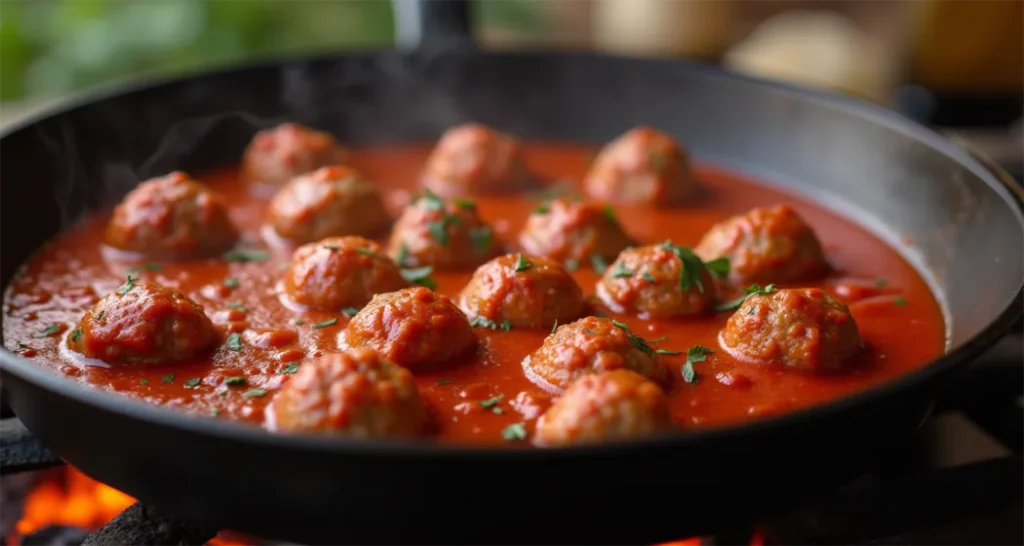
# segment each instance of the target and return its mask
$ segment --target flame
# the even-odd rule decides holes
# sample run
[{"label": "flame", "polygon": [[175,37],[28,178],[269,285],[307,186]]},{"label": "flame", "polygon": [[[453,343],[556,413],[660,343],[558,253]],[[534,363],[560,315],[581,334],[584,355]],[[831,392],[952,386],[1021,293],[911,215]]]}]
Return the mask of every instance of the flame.
[{"label": "flame", "polygon": [[693,538],[686,539],[663,543],[654,546],[700,546],[704,543],[700,537],[691,537]]},{"label": "flame", "polygon": [[90,530],[97,529],[136,501],[133,498],[113,488],[92,479],[71,466],[50,471],[36,487],[26,496],[22,518],[16,523],[15,532],[19,537],[32,533],[49,525],[68,525]]}]

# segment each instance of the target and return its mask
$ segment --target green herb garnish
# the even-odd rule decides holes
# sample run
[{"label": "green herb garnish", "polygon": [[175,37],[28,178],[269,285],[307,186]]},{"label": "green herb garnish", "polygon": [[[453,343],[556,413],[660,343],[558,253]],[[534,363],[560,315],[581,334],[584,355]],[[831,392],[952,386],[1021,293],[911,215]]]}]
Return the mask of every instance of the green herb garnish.
[{"label": "green herb garnish", "polygon": [[266,391],[261,388],[252,388],[241,395],[245,398],[253,398],[262,397],[266,395]]},{"label": "green herb garnish", "polygon": [[294,317],[291,322],[296,325],[301,325],[305,323],[304,319],[300,317]]},{"label": "green herb garnish", "polygon": [[131,274],[128,274],[126,282],[117,289],[116,292],[118,295],[123,296],[133,289],[134,283],[139,279]]},{"label": "green herb garnish", "polygon": [[413,205],[421,201],[428,210],[437,211],[443,210],[444,206],[443,200],[430,190],[426,188],[424,188],[421,196],[414,200]]},{"label": "green herb garnish", "polygon": [[550,212],[550,202],[546,201],[536,207],[530,214],[546,214]]},{"label": "green herb garnish", "polygon": [[162,269],[162,265],[160,263],[152,262],[148,262],[142,265],[130,268],[127,272],[130,274],[137,273],[144,271],[158,271]]},{"label": "green herb garnish", "polygon": [[237,278],[233,277],[228,277],[222,280],[222,284],[224,287],[232,289],[238,288],[240,286],[240,282]]},{"label": "green herb garnish", "polygon": [[239,386],[247,384],[247,380],[245,377],[237,376],[235,377],[231,377],[224,380],[223,383],[224,385],[233,386],[239,385]]},{"label": "green herb garnish", "polygon": [[682,378],[688,383],[696,383],[698,376],[693,366],[695,363],[707,361],[707,355],[712,354],[713,351],[701,345],[695,345],[687,350],[687,359],[682,369]]},{"label": "green herb garnish", "polygon": [[82,330],[77,328],[72,331],[70,338],[71,337],[71,342],[77,342],[80,337],[82,336]]},{"label": "green herb garnish", "polygon": [[400,270],[400,274],[406,281],[426,287],[432,290],[436,289],[436,282],[429,277],[433,272],[433,266],[424,266],[424,267],[404,269]]},{"label": "green herb garnish", "polygon": [[341,249],[341,245],[331,244],[325,244],[321,247],[330,251],[336,251]]},{"label": "green herb garnish", "polygon": [[606,204],[603,208],[603,213],[606,218],[612,223],[618,225],[618,219],[615,213],[614,209],[611,204]]},{"label": "green herb garnish", "polygon": [[488,318],[478,316],[471,319],[469,323],[471,327],[481,327],[496,330],[500,329],[507,332],[511,330],[512,326],[511,322],[507,320],[502,321],[500,324]]},{"label": "green herb garnish", "polygon": [[554,322],[550,333],[553,334],[554,334],[558,327],[559,326],[557,318]]},{"label": "green herb garnish", "polygon": [[885,287],[888,285],[888,281],[883,278],[879,278],[875,280],[875,286],[880,288]]},{"label": "green herb garnish", "polygon": [[590,260],[593,268],[597,274],[603,275],[606,271],[608,267],[606,260],[601,256],[596,254],[591,256]]},{"label": "green herb garnish", "polygon": [[665,349],[658,349],[657,348],[656,353],[660,355],[669,355],[667,356],[683,354],[682,353],[681,351]]},{"label": "green herb garnish", "polygon": [[298,363],[290,363],[282,369],[281,373],[287,375],[294,374],[298,371],[299,367]]},{"label": "green herb garnish", "polygon": [[352,317],[356,315],[360,310],[360,309],[356,307],[351,306],[346,308],[342,309],[342,314],[346,317]]},{"label": "green herb garnish", "polygon": [[359,247],[354,250],[359,254],[370,257],[376,257],[377,253],[372,249]]},{"label": "green herb garnish", "polygon": [[657,353],[655,351],[648,343],[648,342],[641,337],[631,332],[628,326],[624,323],[613,319],[612,321],[613,325],[625,331],[628,339],[635,347],[646,354],[653,356]]},{"label": "green herb garnish", "polygon": [[240,302],[229,302],[225,304],[228,309],[235,310],[243,313],[247,313],[248,309]]},{"label": "green herb garnish", "polygon": [[237,351],[242,350],[243,346],[240,335],[239,333],[232,333],[227,337],[226,344],[230,350]]},{"label": "green herb garnish", "polygon": [[484,408],[490,408],[495,406],[501,402],[504,399],[504,395],[498,395],[498,396],[485,400],[479,402],[479,405]]},{"label": "green herb garnish", "polygon": [[522,253],[517,253],[517,258],[516,262],[514,266],[514,271],[516,273],[530,269],[534,265],[525,258]]},{"label": "green herb garnish", "polygon": [[721,257],[704,263],[705,267],[714,275],[720,278],[725,278],[729,273],[731,268],[729,259],[726,257]]},{"label": "green herb garnish", "polygon": [[679,283],[682,290],[687,291],[694,285],[702,294],[705,288],[701,278],[703,271],[707,270],[719,276],[727,275],[729,269],[728,260],[720,258],[714,261],[714,270],[710,270],[705,262],[688,247],[682,247],[674,244],[670,241],[665,241],[660,245],[665,249],[675,254],[681,263]]},{"label": "green herb garnish", "polygon": [[173,382],[175,378],[175,374],[171,374],[165,375],[161,380],[162,383],[171,383]]},{"label": "green herb garnish", "polygon": [[449,214],[445,214],[439,219],[428,224],[427,229],[433,239],[439,244],[443,246],[447,245],[450,240],[448,232],[449,226],[454,226],[460,224],[460,219],[456,216]]},{"label": "green herb garnish", "polygon": [[51,324],[33,335],[33,337],[39,339],[48,337],[56,333],[60,330],[60,325],[56,324]]},{"label": "green herb garnish", "polygon": [[444,385],[450,384],[453,382],[450,380],[441,379],[443,380],[439,380],[435,383],[439,386]]},{"label": "green herb garnish", "polygon": [[141,379],[139,383],[142,385],[147,385],[150,383],[149,380],[144,378],[145,379]]},{"label": "green herb garnish", "polygon": [[396,264],[400,267],[404,266],[408,256],[408,249],[403,241],[399,246],[395,259]]},{"label": "green herb garnish", "polygon": [[526,440],[527,436],[527,432],[523,423],[515,423],[505,427],[502,431],[502,437],[506,442]]},{"label": "green herb garnish", "polygon": [[269,253],[261,250],[231,250],[222,255],[222,259],[232,262],[259,262],[269,260]]},{"label": "green herb garnish", "polygon": [[330,319],[312,324],[311,327],[315,329],[320,329],[335,325],[339,320],[335,317]]},{"label": "green herb garnish", "polygon": [[493,239],[493,232],[489,226],[480,226],[471,229],[468,234],[476,254],[481,255],[486,255],[490,250]]},{"label": "green herb garnish", "polygon": [[611,273],[612,278],[631,278],[635,272],[626,268],[624,260],[618,260],[615,267]]},{"label": "green herb garnish", "polygon": [[906,299],[900,296],[897,296],[893,301],[894,305],[898,307],[905,307],[909,304],[908,303]]},{"label": "green herb garnish", "polygon": [[567,271],[571,272],[576,271],[579,267],[579,261],[574,259],[570,259],[565,261],[564,266]]},{"label": "green herb garnish", "polygon": [[642,272],[642,278],[650,284],[656,284],[656,281],[652,275],[648,272],[644,272],[643,274]]},{"label": "green herb garnish", "polygon": [[475,210],[476,204],[474,200],[470,198],[454,198],[453,203],[457,206],[465,210]]},{"label": "green herb garnish", "polygon": [[190,388],[198,386],[200,384],[201,380],[200,378],[190,378],[192,379],[187,380],[185,384],[185,386]]},{"label": "green herb garnish", "polygon": [[776,285],[770,284],[762,288],[756,283],[747,287],[743,287],[744,295],[724,303],[715,306],[715,311],[728,311],[738,309],[751,295],[768,295],[772,293],[776,290]]}]

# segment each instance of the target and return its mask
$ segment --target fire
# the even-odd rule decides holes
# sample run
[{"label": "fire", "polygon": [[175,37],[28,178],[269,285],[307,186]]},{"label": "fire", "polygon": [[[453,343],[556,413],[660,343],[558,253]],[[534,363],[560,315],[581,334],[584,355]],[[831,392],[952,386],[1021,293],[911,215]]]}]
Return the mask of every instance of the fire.
[{"label": "fire", "polygon": [[66,525],[75,526],[88,530],[97,529],[135,502],[133,498],[115,489],[94,480],[72,467],[68,466],[50,471],[36,487],[28,494],[24,504],[22,517],[15,526],[15,535],[11,543],[17,545],[20,541],[19,537],[32,533],[49,525]]}]

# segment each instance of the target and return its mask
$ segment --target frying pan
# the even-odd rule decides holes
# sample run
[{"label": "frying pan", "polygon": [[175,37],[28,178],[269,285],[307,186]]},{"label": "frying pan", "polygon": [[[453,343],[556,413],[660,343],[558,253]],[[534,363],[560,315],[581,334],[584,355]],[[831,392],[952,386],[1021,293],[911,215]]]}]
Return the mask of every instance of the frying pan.
[{"label": "frying pan", "polygon": [[387,51],[255,65],[104,92],[6,130],[0,138],[2,281],[6,286],[21,262],[83,212],[112,203],[140,180],[178,168],[194,171],[236,161],[255,130],[287,119],[329,129],[344,142],[361,144],[430,141],[451,125],[474,119],[528,139],[603,143],[635,124],[650,124],[672,133],[699,159],[746,172],[842,212],[891,242],[922,272],[945,308],[948,331],[948,353],[920,370],[874,389],[804,411],[742,425],[624,443],[554,450],[473,448],[408,442],[274,435],[253,427],[193,417],[79,385],[5,351],[0,356],[7,401],[26,426],[55,452],[86,473],[166,512],[261,536],[310,543],[650,543],[705,533],[843,484],[920,426],[941,386],[1004,333],[1021,313],[1024,270],[1022,192],[1010,179],[958,145],[885,109],[843,98],[730,74],[716,68],[678,61],[631,59],[583,53],[484,53],[473,48],[466,2],[401,3],[422,26],[424,46],[413,51]]}]

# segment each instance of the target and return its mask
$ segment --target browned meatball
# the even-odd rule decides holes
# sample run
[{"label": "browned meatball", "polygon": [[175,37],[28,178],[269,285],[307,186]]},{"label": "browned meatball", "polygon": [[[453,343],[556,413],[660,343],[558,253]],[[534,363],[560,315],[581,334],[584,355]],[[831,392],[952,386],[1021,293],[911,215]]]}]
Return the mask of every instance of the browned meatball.
[{"label": "browned meatball", "polygon": [[388,244],[388,254],[402,267],[433,266],[440,269],[459,269],[477,266],[493,257],[498,247],[491,228],[480,219],[474,202],[466,199],[444,200],[428,191],[409,204],[395,225]]},{"label": "browned meatball", "polygon": [[631,239],[623,230],[611,206],[563,198],[559,198],[540,206],[532,212],[519,236],[520,247],[527,253],[553,259],[562,263],[588,264],[595,255],[608,262],[631,243]]},{"label": "browned meatball", "polygon": [[379,243],[355,236],[329,238],[302,246],[294,252],[291,264],[284,277],[284,287],[288,295],[293,301],[309,308],[329,310],[340,310],[346,307],[363,307],[376,294],[398,290],[409,285],[393,261],[382,253]]},{"label": "browned meatball", "polygon": [[220,195],[192,179],[184,172],[176,172],[144,182],[129,193],[115,209],[104,233],[105,243],[113,248],[138,254],[155,259],[177,259],[206,257],[218,254],[231,248],[240,236],[229,216],[226,205]]},{"label": "browned meatball", "polygon": [[523,187],[528,182],[528,172],[524,161],[522,146],[514,137],[497,132],[481,124],[471,123],[449,129],[441,138],[427,161],[423,175],[423,185],[441,196],[449,197],[514,191]]},{"label": "browned meatball", "polygon": [[623,369],[632,370],[659,383],[665,379],[665,367],[655,352],[646,341],[630,331],[625,324],[610,319],[591,316],[560,326],[546,338],[542,346],[524,360],[522,364],[527,377],[536,384],[552,392],[561,392],[581,376],[612,370]]},{"label": "browned meatball", "polygon": [[727,322],[719,337],[721,346],[737,359],[748,363],[816,373],[829,373],[849,370],[857,364],[857,357],[863,346],[856,323],[846,305],[816,288],[778,290],[770,295],[752,294]]},{"label": "browned meatball", "polygon": [[599,281],[596,288],[597,296],[610,308],[619,313],[634,313],[641,317],[662,318],[697,315],[706,312],[713,304],[717,296],[717,286],[706,265],[690,249],[667,242],[658,244],[624,250]]},{"label": "browned meatball", "polygon": [[426,408],[410,371],[386,360],[370,349],[353,349],[347,352],[327,354],[302,366],[274,398],[267,412],[268,427],[272,430],[344,435],[358,437],[413,436],[422,432],[426,418]]},{"label": "browned meatball", "polygon": [[737,215],[715,225],[705,234],[695,251],[706,260],[725,257],[729,259],[731,266],[731,278],[741,283],[756,282],[760,283],[789,282],[813,279],[827,272],[828,268],[821,245],[813,231],[793,209],[784,204],[770,208],[756,208],[742,215]]},{"label": "browned meatball", "polygon": [[241,179],[247,183],[271,186],[282,186],[296,176],[312,171],[320,167],[345,163],[348,158],[348,152],[338,144],[330,133],[313,129],[294,123],[283,123],[273,128],[260,131],[255,135],[243,155],[241,171]]},{"label": "browned meatball", "polygon": [[507,254],[495,259],[478,268],[457,299],[460,308],[471,318],[483,318],[496,323],[507,323],[514,327],[541,328],[550,327],[557,321],[563,323],[573,321],[582,314],[584,307],[582,290],[570,274],[558,263],[545,258],[520,254]]},{"label": "browned meatball", "polygon": [[475,347],[476,340],[466,317],[448,298],[423,287],[413,287],[393,292],[376,295],[351,321],[345,330],[343,343],[350,347],[368,347],[400,365],[414,370],[435,366],[463,356]]},{"label": "browned meatball", "polygon": [[345,166],[329,166],[294,178],[279,191],[269,203],[268,222],[278,236],[299,244],[320,240],[325,237],[348,235],[372,236],[379,233],[389,225],[390,221],[380,194],[376,186],[352,168]]},{"label": "browned meatball", "polygon": [[145,364],[187,360],[204,352],[215,343],[217,335],[213,325],[202,307],[180,293],[154,283],[145,282],[129,277],[125,284],[96,303],[80,320],[68,338],[68,347],[84,356],[113,364]]},{"label": "browned meatball", "polygon": [[535,445],[546,447],[586,444],[643,437],[671,429],[672,425],[665,394],[657,384],[630,370],[619,369],[579,378],[538,420],[534,440]]},{"label": "browned meatball", "polygon": [[594,199],[624,204],[645,204],[661,206],[676,205],[690,195],[696,186],[687,153],[668,135],[647,127],[636,127],[609,143],[599,152],[584,180],[585,191]]}]

